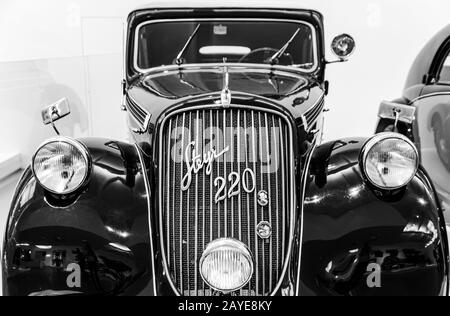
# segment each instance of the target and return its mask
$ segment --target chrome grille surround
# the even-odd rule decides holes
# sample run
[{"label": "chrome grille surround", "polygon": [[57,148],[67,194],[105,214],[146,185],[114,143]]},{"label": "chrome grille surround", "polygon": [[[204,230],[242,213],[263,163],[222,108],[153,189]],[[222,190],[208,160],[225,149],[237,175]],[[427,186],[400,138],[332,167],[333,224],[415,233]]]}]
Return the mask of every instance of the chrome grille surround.
[{"label": "chrome grille surround", "polygon": [[[199,275],[199,260],[208,243],[220,237],[234,237],[244,242],[252,250],[255,262],[255,274],[250,283],[236,294],[243,295],[275,295],[280,287],[287,272],[293,244],[296,208],[294,143],[294,137],[291,120],[281,112],[259,107],[233,104],[227,109],[214,104],[179,109],[166,116],[160,124],[159,145],[159,215],[160,243],[165,274],[175,294],[188,296],[192,295],[207,296],[217,294],[206,286]],[[238,170],[228,168],[226,155],[214,161],[212,173],[210,177],[203,170],[194,176],[190,187],[185,194],[180,190],[176,179],[184,174],[187,168],[185,163],[182,159],[179,167],[171,161],[173,124],[184,127],[189,119],[190,141],[193,137],[200,138],[199,133],[203,135],[202,142],[207,130],[199,126],[199,117],[209,118],[209,127],[216,126],[218,132],[220,126],[228,126],[226,121],[230,116],[231,127],[241,127],[240,122],[244,119],[246,132],[250,113],[251,127],[258,128],[259,135],[253,132],[252,155],[256,156],[255,149],[259,148],[262,157],[263,152],[262,130],[266,128],[266,149],[269,156],[269,115],[272,122],[272,127],[280,127],[278,138],[280,149],[276,156],[280,158],[281,172],[277,171],[274,176],[269,172],[266,180],[254,158],[252,163],[248,158],[250,149],[245,141],[246,160],[245,165],[261,171],[256,181],[262,186],[269,184],[269,197],[276,195],[276,204],[271,202],[268,211],[276,235],[268,241],[258,239],[256,227],[260,220],[258,212],[264,213],[263,207],[258,205],[255,191],[254,197],[239,195],[215,204],[213,197],[215,189],[212,178],[218,175],[227,176],[230,171],[242,172],[244,167],[239,156],[241,152],[239,134],[223,135],[223,148],[228,144],[233,146],[230,163],[234,166],[233,159],[238,159]],[[185,128],[179,128],[183,131],[175,131],[176,136],[180,132],[184,151],[185,139]],[[270,134],[271,139],[277,141],[276,132]],[[279,198],[280,190],[271,190],[280,186],[283,199]],[[209,128],[211,143],[213,138],[213,129]],[[205,149],[207,143],[202,143],[202,154]],[[270,182],[273,177],[277,180],[272,186]],[[196,118],[195,131],[191,124]],[[258,147],[254,136],[258,136]],[[273,209],[282,207],[279,212]],[[259,124],[255,126],[255,118]],[[269,255],[265,254],[268,247]],[[237,126],[234,120],[237,116]],[[221,140],[216,140],[219,146]],[[264,120],[265,126],[260,123]],[[241,229],[246,224],[246,229]]]}]

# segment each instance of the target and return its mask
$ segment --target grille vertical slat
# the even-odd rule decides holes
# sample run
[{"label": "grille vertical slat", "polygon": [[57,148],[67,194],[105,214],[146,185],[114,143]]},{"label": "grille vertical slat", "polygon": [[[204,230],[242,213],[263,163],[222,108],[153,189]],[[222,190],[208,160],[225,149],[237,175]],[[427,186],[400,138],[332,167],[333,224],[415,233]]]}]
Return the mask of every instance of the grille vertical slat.
[{"label": "grille vertical slat", "polygon": [[[245,141],[244,139],[245,147],[245,157],[246,169],[249,168],[250,147],[248,143],[249,139],[247,115],[247,111],[244,111],[244,120],[245,128],[244,133]],[[248,228],[251,227],[250,222],[251,224],[250,217],[250,196],[246,196],[246,203],[247,209],[246,207],[247,212],[246,216],[247,220],[247,228]],[[250,245],[251,243],[251,230],[247,229],[247,242],[246,244]],[[248,286],[248,293],[251,293],[252,284],[252,280]]]},{"label": "grille vertical slat", "polygon": [[[198,226],[199,222],[198,219],[199,214],[198,203],[198,191],[199,190],[195,189],[195,210],[194,208],[195,214],[195,255],[193,259],[194,263],[194,270],[195,280],[194,289],[197,294],[198,290],[198,271],[197,273],[198,269],[197,263],[198,265],[198,260],[195,259],[198,258]],[[196,125],[195,134],[195,138],[196,144],[199,144],[199,137],[198,139],[199,131],[199,111],[197,111],[196,114],[196,118],[195,127]],[[196,183],[195,188],[198,188],[198,172],[196,175]]]},{"label": "grille vertical slat", "polygon": [[[203,174],[202,181],[202,197],[203,219],[203,223],[202,245],[201,249],[205,249],[206,243],[205,245],[206,231],[206,191],[205,193],[206,185],[206,180],[205,182],[206,174],[206,169],[203,169],[202,174]],[[203,109],[202,116],[202,126],[200,129],[202,132],[202,139],[203,143],[202,150],[202,156],[204,155],[205,151],[205,143],[204,145],[205,133],[204,125],[203,123],[205,119],[205,112]],[[202,281],[201,283],[202,289],[202,294],[204,297],[205,293],[205,285]]]},{"label": "grille vertical slat", "polygon": [[[180,190],[180,218],[181,224],[179,230],[180,228],[180,235],[179,240],[180,250],[179,248],[180,254],[179,271],[181,286],[182,290],[184,288],[184,284],[183,263],[184,254],[183,235],[183,191]],[[186,115],[187,114],[183,113],[182,128],[182,136],[181,145],[182,143],[181,150],[181,152],[183,147],[184,149],[185,128],[184,130],[185,124]],[[181,162],[181,176],[183,173],[183,165]]]},{"label": "grille vertical slat", "polygon": [[[255,130],[256,128],[254,111],[252,111],[252,140],[253,152],[252,150],[253,156],[253,169],[257,175],[257,169],[256,160],[257,150],[256,145]],[[255,256],[256,266],[256,295],[259,296],[259,249],[257,232],[255,231],[254,237],[255,239],[255,246],[254,248],[256,252]],[[254,209],[256,210],[254,216],[255,221],[255,225],[258,221],[257,215],[258,216],[257,192],[255,191],[253,195],[254,195]]]},{"label": "grille vertical slat", "polygon": [[[275,233],[277,234],[276,243],[276,250],[281,249],[280,246],[280,240],[279,236],[280,232],[280,221],[279,216],[276,216],[276,222]],[[276,130],[276,126],[274,117],[272,115],[272,126],[274,127],[272,131],[273,131],[272,140],[274,143],[274,148],[278,148],[277,134]],[[276,256],[276,278],[279,278],[279,276],[280,256]],[[273,153],[275,164],[277,166],[279,166],[279,160],[278,162],[279,153],[275,152],[276,153]],[[278,173],[276,173],[275,180],[275,187],[278,188],[279,186],[279,180]],[[276,199],[275,209],[279,211],[279,198]]]},{"label": "grille vertical slat", "polygon": [[[235,238],[246,244],[253,255],[255,268],[253,277],[247,286],[234,294],[250,296],[269,295],[276,289],[282,275],[287,247],[286,237],[290,231],[290,225],[292,207],[286,187],[293,176],[288,169],[290,158],[284,151],[290,149],[290,134],[286,133],[289,123],[278,114],[262,110],[233,108],[226,109],[201,109],[189,110],[170,116],[162,127],[163,140],[161,152],[167,154],[162,161],[161,198],[163,231],[162,237],[168,272],[174,286],[180,294],[208,296],[216,294],[201,278],[199,270],[200,257],[210,242],[218,238]],[[192,171],[193,152],[201,160],[213,151],[225,153],[213,161],[210,175],[206,164],[197,170]],[[256,228],[261,221],[268,221],[272,226],[272,237],[263,240],[258,236]],[[263,190],[267,192],[269,199],[267,206],[258,203],[258,193]],[[183,189],[183,179],[191,169],[191,184]],[[254,191],[248,192],[243,187],[244,180],[249,187],[255,186]],[[251,175],[244,176],[245,170],[254,171],[255,184]],[[215,200],[218,193],[226,198],[218,202]],[[225,180],[225,188],[219,192],[223,180]],[[239,179],[238,186],[233,186],[237,177]],[[214,182],[218,177],[222,177],[222,181]],[[189,144],[195,145],[187,151]]]},{"label": "grille vertical slat", "polygon": [[[226,198],[224,201],[224,222],[223,220],[224,226],[224,237],[229,236],[228,233],[228,207],[227,203],[228,199]],[[226,147],[229,142],[227,141],[226,120],[227,114],[226,110],[223,110],[223,121],[222,130],[224,141],[224,147]],[[223,163],[222,165],[224,170],[223,171],[223,177],[227,182],[227,154],[226,154],[224,155],[223,156]],[[224,188],[227,189],[227,187]]]},{"label": "grille vertical slat", "polygon": [[[272,196],[271,191],[271,178],[272,174],[271,165],[271,160],[269,141],[269,136],[270,138],[269,131],[269,126],[267,113],[264,114],[264,115],[266,130],[266,147],[267,166],[268,170],[267,174],[268,182],[268,197]],[[272,291],[272,281],[273,277],[272,273],[273,273],[272,267],[273,257],[272,246],[273,245],[269,244],[269,263],[271,267],[269,269],[269,292]],[[269,222],[272,222],[272,200],[270,200],[269,203]]]},{"label": "grille vertical slat", "polygon": [[[170,161],[170,155],[167,155],[167,173],[171,175],[170,170],[171,166]],[[168,249],[169,254],[171,249],[170,246],[171,246],[170,241],[169,235],[167,235],[166,238],[166,242]],[[168,228],[170,225],[171,219],[171,215],[169,211],[167,214],[167,221],[166,223]],[[168,148],[171,148],[171,133],[168,133],[167,138]],[[167,194],[170,194],[170,181],[167,181]],[[172,131],[172,120],[170,120],[169,125],[169,131]],[[167,207],[169,210],[170,206],[170,200],[171,199],[167,198]]]},{"label": "grille vertical slat", "polygon": [[[284,174],[284,173],[281,174],[282,178],[282,182],[281,180],[282,188],[281,192],[282,190],[281,198],[283,206],[282,208],[285,209],[286,205],[285,183]],[[284,138],[283,128],[281,123],[281,119],[279,119],[280,133],[280,143],[281,153],[285,152],[284,151],[283,136]],[[282,219],[282,227],[285,227],[286,223],[286,221],[284,213],[283,212]],[[282,170],[285,170],[285,166],[283,156],[281,156],[281,161],[282,167],[281,165]],[[284,262],[285,254],[284,247],[282,247],[282,257],[283,263],[282,263],[284,266]],[[285,242],[285,233],[283,233],[282,236],[282,243],[284,246]]]},{"label": "grille vertical slat", "polygon": [[[174,188],[175,187],[176,179],[176,173],[177,165],[175,164],[170,164],[173,165],[173,173],[172,177],[173,181],[172,183]],[[172,210],[176,209],[176,207],[175,200],[176,202],[175,194],[176,190],[173,190],[172,195]],[[175,217],[175,213],[173,217],[172,215],[172,232],[175,232],[175,224],[176,222]],[[176,123],[175,133],[175,137],[178,138],[178,120],[176,120],[175,125]],[[172,259],[173,257],[173,267],[177,267],[176,256],[171,256]],[[172,243],[173,247],[172,249],[176,249],[176,239],[173,235],[173,239]],[[176,281],[177,279],[177,268],[173,269],[174,273],[174,277]],[[166,238],[170,239],[170,237],[168,233]],[[169,261],[172,262],[172,260]]]}]

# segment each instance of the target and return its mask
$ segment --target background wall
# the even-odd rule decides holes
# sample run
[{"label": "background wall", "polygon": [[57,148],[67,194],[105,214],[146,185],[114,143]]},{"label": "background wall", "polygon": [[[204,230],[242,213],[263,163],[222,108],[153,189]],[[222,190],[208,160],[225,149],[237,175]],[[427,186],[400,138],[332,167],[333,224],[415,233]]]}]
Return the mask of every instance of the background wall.
[{"label": "background wall", "polygon": [[[122,58],[122,24],[129,10],[147,1],[135,0],[122,1],[116,0],[0,0],[0,38],[3,44],[0,53],[0,152],[20,152],[24,166],[38,144],[54,134],[50,128],[42,126],[40,118],[40,108],[68,96],[74,114],[59,124],[64,134],[77,136],[88,135],[105,136],[122,139],[126,137],[124,119],[124,114],[119,111]],[[327,116],[325,138],[330,139],[347,136],[358,136],[371,135],[374,131],[378,105],[381,100],[400,96],[409,67],[425,42],[449,22],[450,0],[368,0],[303,0],[304,7],[319,9],[325,15],[327,44],[338,34],[345,32],[352,34],[357,41],[357,51],[349,63],[332,65],[328,69],[327,77],[332,84],[327,106],[332,110]]]}]

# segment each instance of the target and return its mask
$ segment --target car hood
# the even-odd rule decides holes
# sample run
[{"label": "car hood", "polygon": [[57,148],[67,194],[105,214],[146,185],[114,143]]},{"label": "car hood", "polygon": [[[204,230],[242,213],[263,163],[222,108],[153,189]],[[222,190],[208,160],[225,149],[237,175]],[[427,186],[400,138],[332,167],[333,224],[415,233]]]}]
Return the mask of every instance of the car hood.
[{"label": "car hood", "polygon": [[[265,71],[259,70],[252,71],[242,67],[238,69],[229,69],[229,87],[232,97],[232,102],[249,102],[253,104],[260,102],[266,104],[270,103],[278,109],[282,108],[289,113],[294,120],[300,125],[311,116],[317,116],[324,99],[325,93],[323,85],[312,77],[295,73],[272,70]],[[224,84],[224,73],[215,69],[210,70],[199,69],[187,71],[166,71],[144,75],[134,81],[127,91],[127,101],[141,108],[140,112],[144,111],[149,114],[151,118],[150,125],[155,124],[157,119],[170,108],[209,100],[213,102],[219,100]]]},{"label": "car hood", "polygon": [[[169,71],[162,72],[142,76],[137,84],[149,92],[166,99],[179,99],[187,97],[217,92],[221,91],[224,87],[224,73],[223,69],[209,69],[197,70]],[[241,69],[229,69],[229,89],[234,92],[240,92],[280,100],[290,96],[302,90],[313,82],[306,76],[302,76],[296,73],[268,70],[245,70]]]}]

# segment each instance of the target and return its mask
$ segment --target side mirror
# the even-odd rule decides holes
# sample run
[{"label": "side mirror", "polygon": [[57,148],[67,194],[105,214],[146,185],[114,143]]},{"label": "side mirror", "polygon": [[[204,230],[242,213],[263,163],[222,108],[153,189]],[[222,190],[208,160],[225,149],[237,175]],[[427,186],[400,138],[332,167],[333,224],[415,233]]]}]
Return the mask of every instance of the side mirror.
[{"label": "side mirror", "polygon": [[356,48],[356,43],[353,37],[347,34],[343,34],[334,38],[334,39],[331,45],[332,50],[334,54],[338,57],[341,62],[347,61],[349,56],[353,54]]},{"label": "side mirror", "polygon": [[43,122],[45,125],[52,124],[53,127],[58,135],[59,135],[59,133],[54,124],[55,122],[71,113],[70,110],[69,102],[67,98],[64,98],[50,105],[43,108],[41,113]]}]

